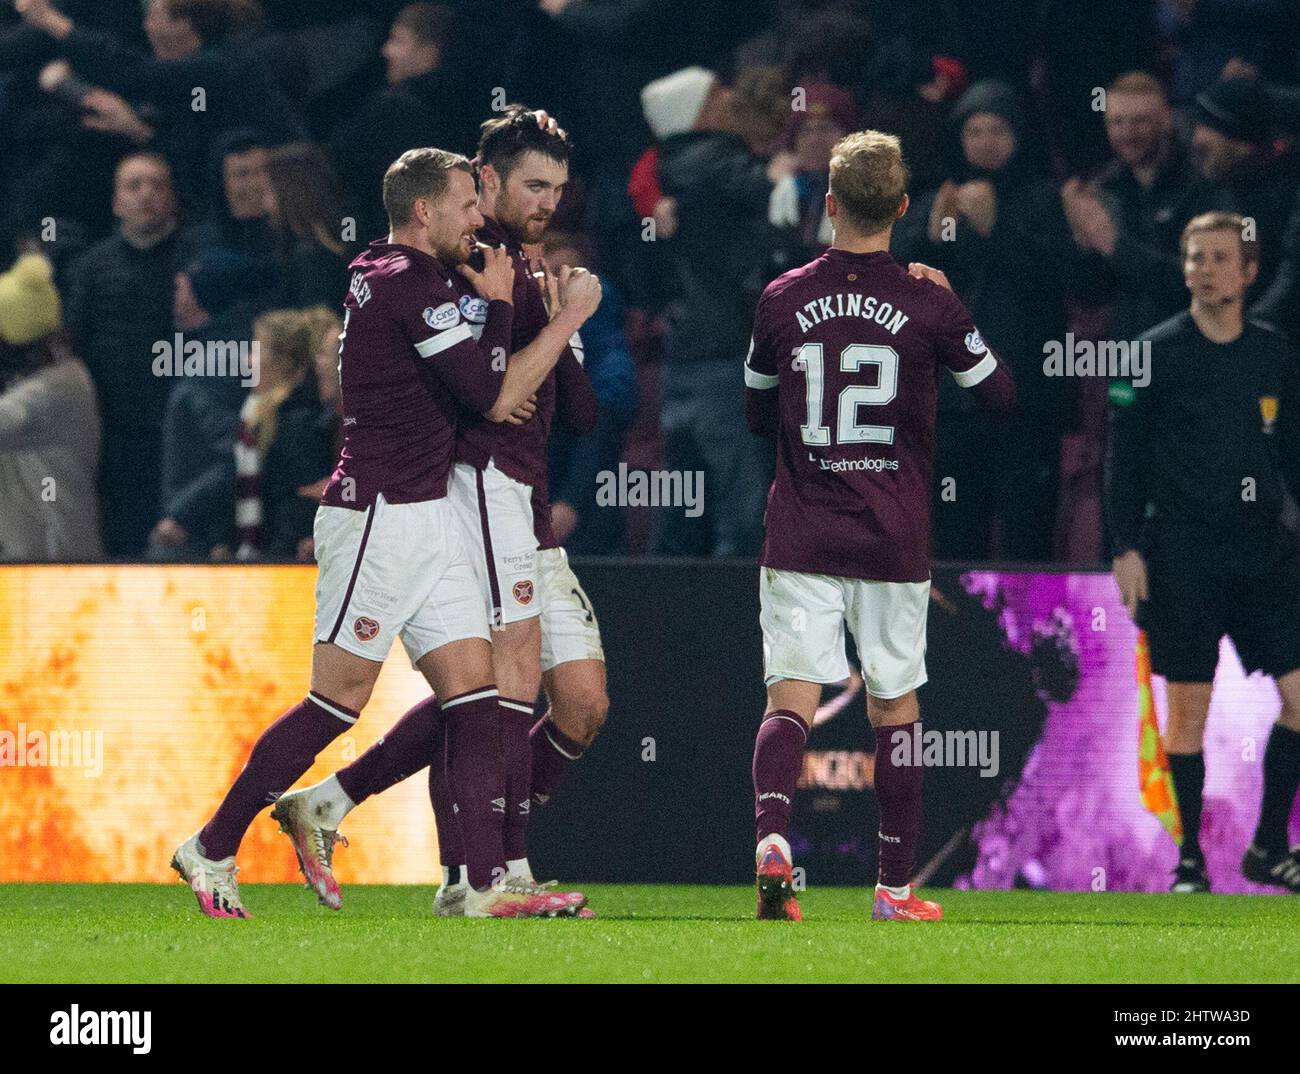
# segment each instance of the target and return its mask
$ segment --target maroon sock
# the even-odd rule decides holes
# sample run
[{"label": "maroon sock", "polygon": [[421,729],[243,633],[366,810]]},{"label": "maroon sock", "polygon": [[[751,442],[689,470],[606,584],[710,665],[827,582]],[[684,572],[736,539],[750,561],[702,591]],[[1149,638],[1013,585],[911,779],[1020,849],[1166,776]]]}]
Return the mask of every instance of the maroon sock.
[{"label": "maroon sock", "polygon": [[205,856],[212,860],[221,860],[235,854],[246,830],[258,813],[291,787],[311,766],[319,752],[340,735],[358,718],[358,713],[317,694],[311,694],[289,710],[261,734],[246,764],[215,813],[199,835],[199,843]]},{"label": "maroon sock", "polygon": [[[923,766],[919,755],[913,757],[914,750],[895,751],[897,735],[912,736],[915,723],[876,728],[875,771],[874,781],[880,821],[879,826],[878,883],[890,887],[901,887],[910,884],[914,869],[916,848],[919,840],[922,805]],[[896,752],[899,756],[897,764],[894,758]]]},{"label": "maroon sock", "polygon": [[507,791],[507,808],[503,837],[503,845],[506,861],[521,860],[527,856],[527,828],[531,806],[530,788],[533,759],[530,738],[530,733],[534,720],[533,703],[507,698],[500,698],[503,711],[502,735],[503,757]]},{"label": "maroon sock", "polygon": [[543,807],[567,775],[570,764],[582,756],[584,747],[567,736],[558,728],[549,713],[534,724],[529,734],[531,753],[531,787],[532,801]]},{"label": "maroon sock", "polygon": [[430,800],[434,812],[439,848],[440,864],[452,870],[453,881],[467,879],[459,876],[459,869],[466,861],[459,821],[455,810],[454,797],[450,788],[445,760],[446,731],[444,726],[435,741],[435,750],[429,768],[428,778]]},{"label": "maroon sock", "polygon": [[449,785],[454,797],[454,814],[458,818],[470,883],[477,890],[485,890],[504,873],[503,825],[505,816],[505,782],[502,755],[502,730],[503,712],[495,688],[487,687],[448,699],[442,705],[446,731],[445,761]]},{"label": "maroon sock", "polygon": [[804,720],[792,710],[771,711],[764,717],[757,734],[752,769],[755,799],[757,841],[775,833],[788,840],[793,800],[802,765],[803,753],[809,728]]},{"label": "maroon sock", "polygon": [[383,792],[429,765],[436,751],[441,757],[441,748],[434,743],[442,737],[442,717],[438,700],[431,696],[406,712],[388,732],[353,762],[336,773],[339,783],[352,802],[358,805],[372,795]]}]

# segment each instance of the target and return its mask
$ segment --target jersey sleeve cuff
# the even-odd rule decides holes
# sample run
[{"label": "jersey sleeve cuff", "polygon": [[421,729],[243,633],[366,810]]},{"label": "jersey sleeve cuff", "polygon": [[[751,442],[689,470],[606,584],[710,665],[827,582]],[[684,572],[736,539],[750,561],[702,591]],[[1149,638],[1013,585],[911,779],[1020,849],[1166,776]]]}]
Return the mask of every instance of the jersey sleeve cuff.
[{"label": "jersey sleeve cuff", "polygon": [[975,366],[963,371],[953,371],[953,375],[956,382],[962,388],[974,387],[994,372],[997,367],[997,360],[990,351]]},{"label": "jersey sleeve cuff", "polygon": [[744,368],[744,378],[746,387],[760,390],[776,388],[779,382],[779,376],[760,373],[754,370],[747,364]]},{"label": "jersey sleeve cuff", "polygon": [[415,349],[420,356],[426,358],[432,357],[451,347],[472,337],[470,326],[463,322],[457,326],[436,334],[416,344]]}]

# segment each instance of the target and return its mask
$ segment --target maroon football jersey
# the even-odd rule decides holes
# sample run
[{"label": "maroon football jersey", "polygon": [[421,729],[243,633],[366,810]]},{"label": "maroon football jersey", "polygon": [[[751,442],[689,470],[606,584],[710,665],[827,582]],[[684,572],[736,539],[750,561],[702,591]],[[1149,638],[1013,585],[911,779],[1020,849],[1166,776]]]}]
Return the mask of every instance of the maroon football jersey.
[{"label": "maroon football jersey", "polygon": [[[343,406],[344,441],[338,465],[322,497],[323,504],[359,509],[369,506],[381,492],[389,503],[412,503],[445,496],[459,417],[466,410],[477,413],[490,407],[499,393],[509,353],[513,308],[506,302],[483,303],[460,274],[433,257],[408,246],[376,241],[352,262],[339,361]],[[481,307],[479,322],[474,325],[464,313],[476,301]]]},{"label": "maroon football jersey", "polygon": [[962,386],[973,386],[995,372],[1007,375],[984,343],[959,298],[935,283],[913,277],[885,252],[858,254],[832,248],[812,262],[771,282],[759,301],[745,377],[751,392],[777,391],[777,471],[769,496],[762,564],[780,569],[884,581],[915,582],[929,579],[931,494],[938,375],[945,366]]},{"label": "maroon football jersey", "polygon": [[[549,500],[547,494],[549,433],[556,413],[557,369],[552,369],[537,391],[537,412],[523,425],[491,421],[480,414],[466,414],[457,443],[456,459],[483,470],[491,460],[506,475],[533,488],[534,529],[541,548],[557,547],[550,523]],[[534,278],[526,254],[502,224],[487,216],[478,234],[480,241],[495,246],[504,245],[512,257],[515,272],[513,293],[514,313],[511,343],[512,354],[531,344],[550,321],[538,279]],[[571,346],[566,346],[556,365],[567,364],[577,371],[576,383],[590,384]]]}]

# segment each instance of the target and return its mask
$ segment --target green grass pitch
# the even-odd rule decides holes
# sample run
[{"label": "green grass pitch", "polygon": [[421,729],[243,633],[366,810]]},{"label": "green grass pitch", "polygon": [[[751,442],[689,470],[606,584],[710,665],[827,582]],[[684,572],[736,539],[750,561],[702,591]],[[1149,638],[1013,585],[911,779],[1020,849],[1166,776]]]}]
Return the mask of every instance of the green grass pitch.
[{"label": "green grass pitch", "polygon": [[424,982],[463,981],[574,982],[1300,982],[1300,904],[1286,896],[1270,897],[961,891],[930,892],[946,909],[941,923],[872,923],[867,891],[843,888],[811,890],[803,894],[803,924],[753,921],[753,892],[742,887],[586,886],[597,919],[502,922],[437,919],[431,916],[432,887],[350,886],[341,912],[323,910],[303,887],[247,884],[243,899],[256,918],[245,922],[203,919],[189,891],[177,885],[0,884],[0,980],[11,982]]}]

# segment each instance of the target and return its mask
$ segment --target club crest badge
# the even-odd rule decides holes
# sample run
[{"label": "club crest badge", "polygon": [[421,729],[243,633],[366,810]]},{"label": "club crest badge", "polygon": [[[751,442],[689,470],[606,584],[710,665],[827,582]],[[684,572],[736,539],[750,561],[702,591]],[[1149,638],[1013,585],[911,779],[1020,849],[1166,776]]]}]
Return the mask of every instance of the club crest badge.
[{"label": "club crest badge", "polygon": [[372,641],[379,634],[380,626],[374,619],[362,616],[356,619],[354,623],[354,633],[358,640],[364,642]]}]

